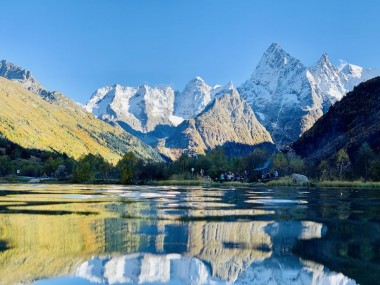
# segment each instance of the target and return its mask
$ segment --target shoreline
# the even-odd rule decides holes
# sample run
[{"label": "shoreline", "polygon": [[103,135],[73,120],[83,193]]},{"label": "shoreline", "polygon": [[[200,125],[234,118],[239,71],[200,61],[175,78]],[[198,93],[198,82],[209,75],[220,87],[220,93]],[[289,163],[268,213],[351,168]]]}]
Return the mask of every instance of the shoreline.
[{"label": "shoreline", "polygon": [[[268,183],[254,182],[219,182],[203,180],[162,180],[148,181],[144,183],[128,184],[129,185],[163,186],[193,186],[216,187],[240,187],[244,188],[271,187],[299,187],[322,188],[338,188],[375,189],[380,188],[380,182],[348,181],[312,181],[307,184],[293,184],[287,179],[280,179],[267,182]],[[111,181],[90,181],[87,183],[74,183],[70,181],[47,180],[35,183],[29,182],[30,180],[24,178],[13,181],[8,181],[2,177],[0,177],[0,184],[47,184],[51,185],[58,184],[56,185],[67,184],[90,185],[124,185],[119,183],[115,183],[115,180]]]}]

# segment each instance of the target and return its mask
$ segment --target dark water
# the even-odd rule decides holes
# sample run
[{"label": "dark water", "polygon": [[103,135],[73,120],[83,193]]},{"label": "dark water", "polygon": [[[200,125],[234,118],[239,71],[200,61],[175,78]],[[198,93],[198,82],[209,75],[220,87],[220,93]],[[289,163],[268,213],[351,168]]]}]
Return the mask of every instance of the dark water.
[{"label": "dark water", "polygon": [[32,283],[37,284],[233,284],[380,284],[380,190],[339,189],[245,188],[157,187],[88,186],[67,185],[0,185],[0,284]]}]

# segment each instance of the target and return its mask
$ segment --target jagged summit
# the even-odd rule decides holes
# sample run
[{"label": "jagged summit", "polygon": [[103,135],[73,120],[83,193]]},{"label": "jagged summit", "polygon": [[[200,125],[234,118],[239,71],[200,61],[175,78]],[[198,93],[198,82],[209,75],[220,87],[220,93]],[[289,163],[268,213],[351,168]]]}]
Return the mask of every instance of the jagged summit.
[{"label": "jagged summit", "polygon": [[330,60],[327,52],[324,52],[319,59],[315,64],[310,67],[310,69],[313,69],[315,67],[322,67],[324,66],[333,67],[338,70],[332,63]]},{"label": "jagged summit", "polygon": [[183,120],[173,115],[174,105],[174,90],[170,87],[152,87],[145,84],[137,87],[125,87],[120,85],[106,86],[101,88],[94,92],[91,98],[86,105],[86,110],[91,112],[99,118],[114,122],[121,121],[129,125],[133,129],[145,133],[154,130],[157,125],[168,125],[172,126],[177,125]]},{"label": "jagged summit", "polygon": [[44,88],[43,85],[34,78],[31,72],[16,65],[5,60],[0,61],[0,77],[3,77],[9,80],[15,81],[21,85],[26,89],[42,97],[46,101],[53,103],[65,105],[69,99],[63,96],[59,93],[55,91],[49,91]]},{"label": "jagged summit", "polygon": [[265,52],[249,80],[243,83],[238,89],[239,93],[251,106],[261,123],[267,128],[278,145],[287,144],[297,139],[301,134],[312,126],[319,117],[328,110],[330,106],[339,100],[356,85],[380,74],[379,70],[365,69],[357,66],[347,65],[340,70],[332,64],[327,53],[323,54],[315,64],[308,68],[301,61],[287,53],[280,45],[273,43]]},{"label": "jagged summit", "polygon": [[33,77],[30,71],[28,71],[12,63],[5,60],[1,60],[3,61],[0,61],[0,76],[4,77],[11,80],[25,80],[33,78],[33,81],[36,81]]},{"label": "jagged summit", "polygon": [[188,82],[182,92],[177,92],[175,99],[175,115],[187,119],[194,118],[198,114],[209,104],[213,97],[212,93],[213,87],[210,87],[201,77],[197,76],[192,80]]},{"label": "jagged summit", "polygon": [[362,76],[363,68],[359,66],[347,63],[347,64],[342,67],[341,72],[345,74],[353,76],[358,78]]},{"label": "jagged summit", "polygon": [[20,67],[12,63],[5,60],[0,61],[0,76],[6,78],[10,80],[17,81],[23,85],[25,87],[30,90],[32,88],[36,90],[38,89],[42,89],[43,87],[33,76],[31,72]]},{"label": "jagged summit", "polygon": [[255,112],[259,120],[271,134],[275,142],[280,145],[293,140],[302,130],[305,126],[313,123],[313,120],[307,120],[302,124],[293,118],[301,118],[311,113],[313,117],[317,115],[314,110],[318,109],[312,99],[311,93],[318,97],[313,86],[308,86],[307,69],[300,61],[286,52],[278,45],[274,44],[265,52],[255,69],[250,79],[241,85],[238,89],[241,96],[245,99]]},{"label": "jagged summit", "polygon": [[328,53],[326,52],[324,52],[321,57],[320,60],[330,61],[329,60]]},{"label": "jagged summit", "polygon": [[347,89],[342,81],[342,78],[337,67],[331,62],[327,54],[328,53],[324,53],[318,61],[313,65],[309,69],[314,78],[310,78],[310,82],[315,83],[320,90],[322,94],[322,102],[323,112],[326,112],[330,106],[341,99],[347,93]]},{"label": "jagged summit", "polygon": [[[293,57],[284,50],[279,44],[275,43],[273,43],[265,52],[257,66],[256,70],[260,69],[260,67],[266,66],[272,69],[278,69],[289,64],[290,63],[297,60],[297,59]],[[254,71],[254,73],[251,78],[252,78],[255,73]]]},{"label": "jagged summit", "polygon": [[339,72],[338,68],[331,62],[329,57],[327,53],[325,51],[325,54],[324,52],[316,63],[309,67],[309,70],[313,72],[314,70],[318,69],[322,70],[327,68],[334,71]]},{"label": "jagged summit", "polygon": [[199,76],[197,76],[192,80],[194,81],[198,81],[205,82],[203,78]]},{"label": "jagged summit", "polygon": [[279,53],[281,54],[286,53],[284,49],[276,42],[275,42],[271,44],[266,51],[266,53]]}]

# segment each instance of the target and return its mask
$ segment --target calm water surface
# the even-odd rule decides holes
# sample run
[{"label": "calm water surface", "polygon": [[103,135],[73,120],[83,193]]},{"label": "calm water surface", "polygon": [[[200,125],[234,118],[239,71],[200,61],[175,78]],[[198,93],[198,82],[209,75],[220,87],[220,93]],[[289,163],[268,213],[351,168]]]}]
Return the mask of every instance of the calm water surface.
[{"label": "calm water surface", "polygon": [[380,284],[380,190],[335,189],[251,188],[145,187],[69,185],[4,185],[0,186],[0,284],[129,284],[133,283],[146,284]]}]

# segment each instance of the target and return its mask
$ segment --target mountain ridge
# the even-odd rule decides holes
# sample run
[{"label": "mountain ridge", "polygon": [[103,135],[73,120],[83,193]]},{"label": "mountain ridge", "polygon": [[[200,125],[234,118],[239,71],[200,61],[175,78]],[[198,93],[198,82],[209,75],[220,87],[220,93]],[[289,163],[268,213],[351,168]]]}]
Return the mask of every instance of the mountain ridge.
[{"label": "mountain ridge", "polygon": [[[12,80],[0,76],[0,100],[2,104],[0,116],[0,131],[7,139],[26,148],[34,148],[62,153],[66,153],[76,159],[86,153],[98,153],[110,162],[116,163],[126,151],[133,151],[138,157],[160,161],[161,157],[157,152],[130,135],[119,127],[113,127],[87,112],[62,94],[54,93],[59,95],[52,100],[43,96],[38,92],[45,89],[26,89],[24,84],[18,80],[22,80],[26,70],[20,69],[20,73],[14,70],[12,74],[17,74],[16,78],[3,72],[1,75],[9,76]],[[30,79],[31,72],[28,72],[29,76],[26,80]]]}]

